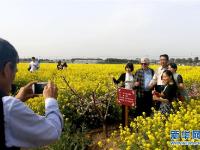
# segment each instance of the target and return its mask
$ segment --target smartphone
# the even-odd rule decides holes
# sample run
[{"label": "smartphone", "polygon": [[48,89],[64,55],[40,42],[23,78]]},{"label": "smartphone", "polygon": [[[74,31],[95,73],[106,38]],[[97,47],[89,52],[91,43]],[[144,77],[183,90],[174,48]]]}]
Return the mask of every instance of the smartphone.
[{"label": "smartphone", "polygon": [[47,82],[40,82],[33,84],[32,89],[33,89],[33,93],[36,94],[42,94],[45,86],[47,85]]}]

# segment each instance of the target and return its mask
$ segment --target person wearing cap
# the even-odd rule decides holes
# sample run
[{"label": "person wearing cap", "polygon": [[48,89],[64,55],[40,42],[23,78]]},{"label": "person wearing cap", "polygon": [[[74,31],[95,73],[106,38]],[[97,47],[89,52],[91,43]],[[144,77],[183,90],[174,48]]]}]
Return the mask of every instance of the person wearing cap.
[{"label": "person wearing cap", "polygon": [[35,82],[28,83],[28,84],[20,89],[18,93],[15,97],[9,95],[13,81],[14,81],[17,70],[17,63],[19,62],[19,58],[18,54],[16,50],[9,42],[5,40],[0,38],[0,150],[17,150],[21,148],[26,148],[37,147],[49,144],[59,139],[61,135],[63,124],[63,120],[62,116],[58,107],[57,99],[57,89],[56,85],[50,82],[45,87],[43,93],[45,100],[45,116],[41,116],[33,112],[24,102],[31,98],[36,97],[32,90],[32,86]]},{"label": "person wearing cap", "polygon": [[149,84],[152,79],[154,74],[154,70],[150,68],[149,67],[150,62],[148,58],[141,58],[141,68],[136,71],[135,76],[135,81],[136,79],[135,85],[137,93],[137,99],[136,106],[137,104],[136,111],[137,115],[141,115],[143,111],[144,112],[145,112],[147,116],[150,116],[151,112],[152,102],[152,90],[150,89]]},{"label": "person wearing cap", "polygon": [[177,91],[177,98],[181,101],[189,101],[189,99],[187,91],[183,82],[183,79],[181,75],[176,72],[177,70],[177,65],[174,63],[169,63],[168,67],[168,71],[169,69],[173,74],[174,79],[178,88]]},{"label": "person wearing cap", "polygon": [[[154,75],[150,83],[149,84],[150,89],[154,89],[155,87],[155,91],[159,93],[161,93],[163,91],[164,87],[164,83],[162,81],[161,77],[164,71],[168,69],[168,65],[169,57],[167,54],[163,54],[161,55],[160,56],[160,67],[156,70]],[[158,101],[156,102],[155,103],[155,108],[157,111],[160,107],[160,102]]]},{"label": "person wearing cap", "polygon": [[[122,82],[121,87],[123,87],[127,89],[133,89],[134,85],[134,75],[131,73],[135,70],[134,69],[133,63],[130,63],[130,62],[126,64],[125,69],[126,72],[121,74],[119,78],[117,79],[116,80],[113,76],[112,78],[114,83],[117,85]],[[124,115],[125,111],[125,107],[126,106],[122,105],[122,124],[124,128],[125,124],[125,119]]]}]

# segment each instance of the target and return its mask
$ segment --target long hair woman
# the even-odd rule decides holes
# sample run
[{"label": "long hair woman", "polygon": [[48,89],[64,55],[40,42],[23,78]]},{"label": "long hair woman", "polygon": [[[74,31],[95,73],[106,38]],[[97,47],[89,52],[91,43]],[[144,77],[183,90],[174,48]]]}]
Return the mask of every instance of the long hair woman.
[{"label": "long hair woman", "polygon": [[169,70],[165,70],[162,75],[161,77],[162,81],[164,84],[164,88],[162,92],[160,93],[162,94],[154,94],[153,96],[153,100],[156,101],[160,101],[161,103],[159,110],[160,111],[164,114],[168,113],[169,114],[172,108],[172,100],[173,102],[176,98],[177,86],[173,76],[173,73]]}]

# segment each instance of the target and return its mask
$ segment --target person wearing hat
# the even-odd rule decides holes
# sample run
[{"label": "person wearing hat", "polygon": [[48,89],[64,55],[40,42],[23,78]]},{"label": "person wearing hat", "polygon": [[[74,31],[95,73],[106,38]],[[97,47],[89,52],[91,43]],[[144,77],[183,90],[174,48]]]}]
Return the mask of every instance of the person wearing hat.
[{"label": "person wearing hat", "polygon": [[137,104],[136,111],[137,115],[141,115],[143,111],[144,112],[145,112],[147,116],[150,116],[151,112],[152,102],[152,91],[149,86],[149,84],[152,79],[154,74],[154,70],[150,68],[149,67],[150,62],[148,58],[141,58],[141,68],[136,71],[135,75],[135,79],[136,81],[134,85],[135,85],[137,93],[137,99],[136,106]]},{"label": "person wearing hat", "polygon": [[45,87],[43,91],[43,95],[45,99],[45,116],[41,116],[33,112],[24,102],[31,98],[38,96],[33,93],[32,86],[35,82],[28,83],[28,84],[20,89],[18,93],[15,97],[9,96],[11,89],[12,84],[15,78],[17,70],[17,63],[19,62],[19,58],[18,54],[16,50],[9,42],[5,40],[0,38],[0,150],[17,150],[21,148],[26,148],[37,147],[53,143],[61,136],[63,124],[63,118],[60,112],[56,98],[57,98],[57,89],[56,85],[49,81],[49,83]]}]

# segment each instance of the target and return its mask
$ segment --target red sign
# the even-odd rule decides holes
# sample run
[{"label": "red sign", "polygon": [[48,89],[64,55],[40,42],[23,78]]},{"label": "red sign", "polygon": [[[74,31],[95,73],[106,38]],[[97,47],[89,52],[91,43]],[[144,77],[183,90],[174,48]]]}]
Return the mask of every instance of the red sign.
[{"label": "red sign", "polygon": [[117,93],[118,103],[126,106],[136,106],[136,92],[137,91],[128,89],[122,88],[118,88]]}]

